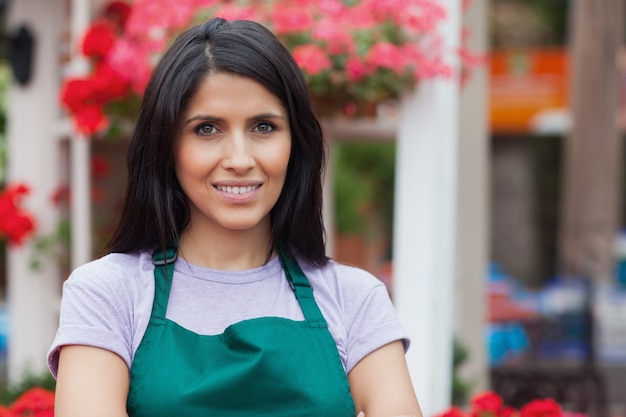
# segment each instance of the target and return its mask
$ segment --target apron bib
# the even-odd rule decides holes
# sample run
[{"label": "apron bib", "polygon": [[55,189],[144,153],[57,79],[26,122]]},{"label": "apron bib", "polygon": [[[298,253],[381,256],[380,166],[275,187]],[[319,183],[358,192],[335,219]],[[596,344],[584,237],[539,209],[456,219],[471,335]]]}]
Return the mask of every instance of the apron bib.
[{"label": "apron bib", "polygon": [[286,275],[304,314],[305,321],[297,321],[276,317],[265,317],[246,320],[231,325],[220,335],[198,335],[165,318],[176,256],[176,249],[169,249],[165,258],[159,251],[154,255],[155,271],[155,295],[152,312],[147,329],[133,360],[130,373],[130,388],[127,403],[128,417],[263,417],[354,417],[356,413],[349,386],[334,339],[327,328],[327,324],[313,297],[312,288],[297,262],[280,251],[279,256]]}]

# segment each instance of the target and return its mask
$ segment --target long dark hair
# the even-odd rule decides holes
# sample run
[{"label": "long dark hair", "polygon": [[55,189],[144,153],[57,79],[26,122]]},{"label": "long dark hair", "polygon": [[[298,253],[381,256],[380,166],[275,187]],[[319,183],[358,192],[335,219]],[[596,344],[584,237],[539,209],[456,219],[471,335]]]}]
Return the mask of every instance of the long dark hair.
[{"label": "long dark hair", "polygon": [[285,183],[279,199],[271,212],[271,239],[269,251],[280,244],[313,264],[324,265],[328,259],[325,253],[322,213],[322,178],[325,161],[325,147],[322,129],[314,113],[304,77],[290,53],[266,27],[251,21],[229,21],[219,18],[214,18],[181,34],[162,56],[153,73],[145,93],[129,146],[127,160],[129,176],[121,219],[107,247],[107,251],[128,253],[145,250],[164,250],[167,245],[178,241],[181,232],[190,220],[188,201],[176,178],[173,145],[181,127],[183,114],[202,80],[208,75],[220,72],[231,73],[251,78],[262,84],[281,101],[288,114],[292,143]]}]

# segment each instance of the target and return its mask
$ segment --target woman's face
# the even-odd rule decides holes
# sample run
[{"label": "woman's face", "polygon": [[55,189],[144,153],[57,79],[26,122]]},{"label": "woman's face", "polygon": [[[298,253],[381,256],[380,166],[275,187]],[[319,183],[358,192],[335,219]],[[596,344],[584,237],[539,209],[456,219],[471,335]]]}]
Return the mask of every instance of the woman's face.
[{"label": "woman's face", "polygon": [[192,226],[212,230],[218,228],[235,231],[242,231],[262,227],[269,232],[270,224],[269,214],[280,194],[284,183],[291,149],[291,139],[288,115],[280,101],[261,84],[250,78],[224,73],[215,73],[204,79],[183,116],[182,130],[175,144],[175,161],[177,178],[189,201]]}]

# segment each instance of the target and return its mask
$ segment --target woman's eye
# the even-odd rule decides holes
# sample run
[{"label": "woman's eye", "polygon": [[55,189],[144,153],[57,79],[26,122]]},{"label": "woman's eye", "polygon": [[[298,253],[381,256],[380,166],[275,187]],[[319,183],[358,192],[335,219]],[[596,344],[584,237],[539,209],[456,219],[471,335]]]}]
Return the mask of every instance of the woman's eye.
[{"label": "woman's eye", "polygon": [[217,130],[216,127],[210,124],[203,124],[196,128],[196,132],[201,135],[210,135],[215,134]]},{"label": "woman's eye", "polygon": [[263,133],[269,133],[273,131],[275,129],[273,125],[267,122],[260,122],[255,128],[256,131]]}]

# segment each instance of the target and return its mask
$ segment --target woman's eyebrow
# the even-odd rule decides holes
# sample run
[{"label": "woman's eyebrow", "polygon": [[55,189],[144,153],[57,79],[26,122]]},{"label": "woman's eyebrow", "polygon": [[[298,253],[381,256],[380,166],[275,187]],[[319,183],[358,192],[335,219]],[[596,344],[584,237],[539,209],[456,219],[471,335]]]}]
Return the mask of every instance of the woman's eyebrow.
[{"label": "woman's eyebrow", "polygon": [[219,117],[208,115],[199,114],[192,117],[186,120],[185,119],[184,125],[197,121],[208,121],[208,120],[212,121],[216,121],[218,122],[223,121],[223,119]]},{"label": "woman's eyebrow", "polygon": [[281,114],[273,113],[263,113],[254,116],[250,118],[250,120],[267,119],[273,119],[271,118],[278,119],[286,119],[286,117]]},{"label": "woman's eyebrow", "polygon": [[[184,121],[184,125],[194,122],[199,121],[210,121],[221,122],[226,120],[220,117],[202,114],[198,114]],[[257,114],[247,119],[251,121],[263,119],[277,119],[286,120],[285,116],[281,114],[268,112],[270,113],[265,113]]]}]

